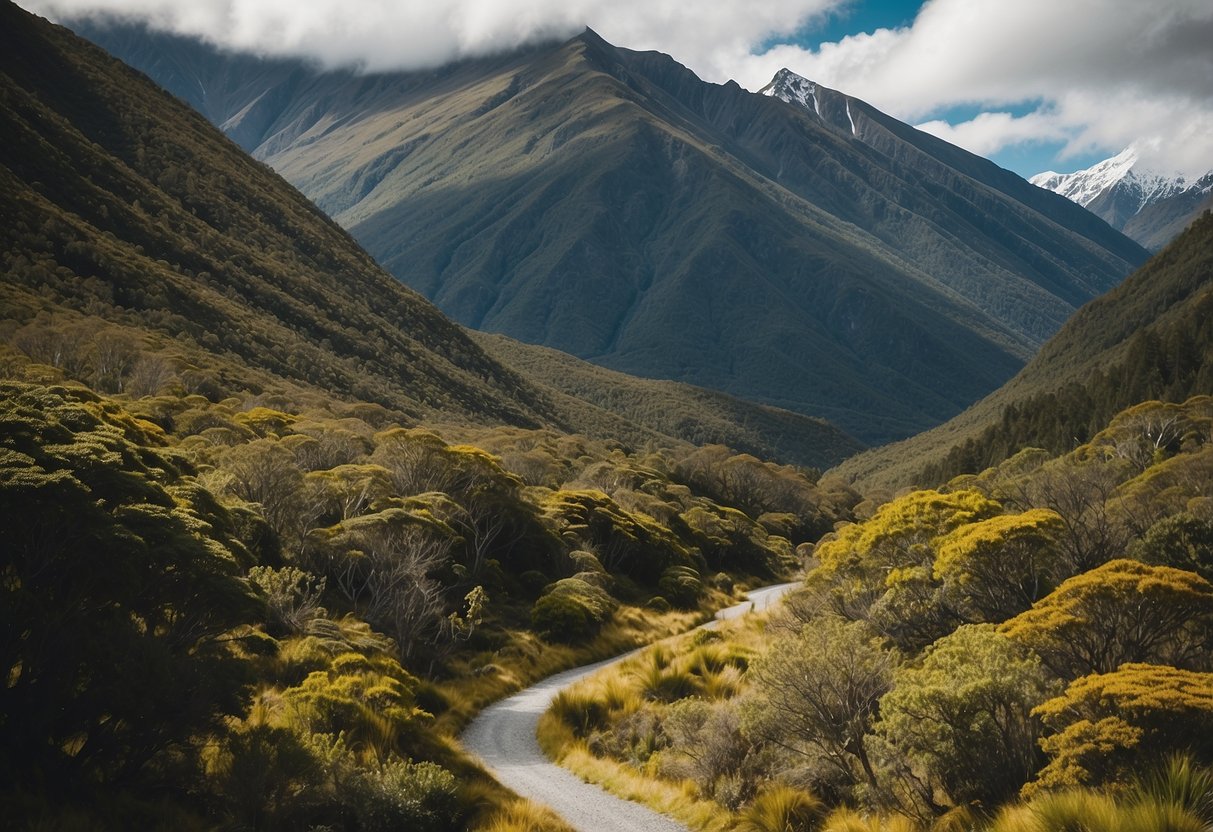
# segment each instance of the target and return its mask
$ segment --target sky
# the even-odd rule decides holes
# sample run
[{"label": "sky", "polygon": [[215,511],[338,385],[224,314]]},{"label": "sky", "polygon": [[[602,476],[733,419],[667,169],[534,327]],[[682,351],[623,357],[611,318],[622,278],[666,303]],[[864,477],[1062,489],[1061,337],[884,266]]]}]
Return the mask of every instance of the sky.
[{"label": "sky", "polygon": [[328,66],[356,65],[370,71],[432,67],[452,60],[573,35],[588,25],[617,46],[665,51],[710,82],[732,80],[757,91],[782,67],[868,102],[886,112],[1026,176],[1047,169],[1069,172],[1135,146],[1144,167],[1194,176],[1213,168],[1213,0],[218,0],[19,0],[26,8],[55,19],[81,14],[108,13],[145,20],[155,27],[201,37],[226,48],[313,58]]}]

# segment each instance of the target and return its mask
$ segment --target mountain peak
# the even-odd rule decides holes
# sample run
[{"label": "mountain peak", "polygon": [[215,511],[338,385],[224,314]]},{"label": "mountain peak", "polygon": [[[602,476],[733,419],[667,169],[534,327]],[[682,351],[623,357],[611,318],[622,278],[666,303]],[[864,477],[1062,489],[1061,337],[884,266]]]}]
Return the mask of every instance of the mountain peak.
[{"label": "mountain peak", "polygon": [[1036,186],[1055,192],[1086,208],[1148,247],[1155,250],[1172,237],[1207,206],[1208,198],[1203,186],[1208,184],[1209,175],[1190,179],[1184,173],[1156,170],[1143,164],[1138,148],[1131,145],[1119,153],[1088,168],[1071,173],[1043,172],[1030,177],[1029,181]]},{"label": "mountain peak", "polygon": [[773,97],[788,103],[799,105],[807,109],[812,109],[820,116],[820,106],[816,97],[818,86],[815,82],[805,78],[785,67],[781,69],[776,73],[771,82],[759,90],[759,94]]}]

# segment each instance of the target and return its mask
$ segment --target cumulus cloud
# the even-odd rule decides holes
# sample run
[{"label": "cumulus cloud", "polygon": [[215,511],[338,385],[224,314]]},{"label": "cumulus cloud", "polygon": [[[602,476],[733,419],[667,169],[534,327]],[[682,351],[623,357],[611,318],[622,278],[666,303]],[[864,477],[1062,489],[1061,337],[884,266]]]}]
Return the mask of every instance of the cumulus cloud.
[{"label": "cumulus cloud", "polygon": [[[911,121],[924,119],[958,105],[980,105],[990,111],[960,125],[930,120],[923,127],[979,153],[1026,141],[1066,141],[1062,157],[1091,152],[1115,152],[1134,142],[1148,150],[1141,159],[1145,164],[1192,173],[1213,169],[1213,17],[1213,5],[1206,0],[1160,0],[1131,4],[1116,0],[1015,0],[929,0],[909,27],[849,37],[811,51],[784,46],[777,56],[796,72],[867,100],[894,115]],[[1043,111],[1018,118],[999,112],[1013,103],[1043,101]],[[754,74],[761,77],[769,67],[754,59]]]},{"label": "cumulus cloud", "polygon": [[983,112],[970,120],[954,124],[938,119],[918,124],[917,128],[983,156],[990,156],[1017,144],[1063,141],[1069,138],[1068,132],[1055,115],[1045,112],[1033,112],[1019,117],[1007,112]]},{"label": "cumulus cloud", "polygon": [[[811,50],[787,43],[763,50],[762,45],[812,29],[814,22],[852,0],[718,0],[700,4],[681,0],[190,0],[22,0],[29,8],[55,18],[107,12],[142,19],[159,28],[199,36],[225,47],[274,55],[309,56],[329,65],[358,65],[370,71],[421,68],[543,40],[571,36],[588,24],[618,46],[667,51],[709,81],[736,80],[751,91],[762,86],[782,67],[871,102],[874,106],[979,153],[988,154],[1024,142],[1065,142],[1061,160],[1080,154],[1113,153],[1136,142],[1147,165],[1196,173],[1213,167],[1213,4],[1206,0],[1065,0],[928,0],[908,27],[856,34]],[[949,108],[986,111],[960,124],[946,121]],[[1040,102],[1038,111],[1023,114],[1023,102]]]}]

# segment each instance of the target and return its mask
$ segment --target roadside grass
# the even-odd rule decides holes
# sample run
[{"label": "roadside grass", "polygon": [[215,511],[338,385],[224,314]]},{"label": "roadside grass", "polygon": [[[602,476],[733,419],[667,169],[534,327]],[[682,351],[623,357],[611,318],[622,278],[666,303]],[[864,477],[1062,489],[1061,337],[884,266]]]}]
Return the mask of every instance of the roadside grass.
[{"label": "roadside grass", "polygon": [[[435,725],[441,757],[461,782],[461,799],[477,808],[470,828],[482,832],[572,832],[552,810],[519,797],[497,783],[457,744],[456,735],[486,706],[555,673],[615,656],[684,633],[711,618],[713,611],[735,602],[731,596],[713,591],[699,610],[660,612],[647,607],[621,606],[594,639],[582,645],[549,644],[527,630],[509,629],[499,636],[499,647],[454,657],[448,666],[448,680],[426,686],[423,699],[436,714]],[[629,680],[607,677],[594,694],[602,703],[570,705],[569,719],[577,709],[601,707],[619,715],[642,705]],[[573,739],[571,729],[560,740]],[[643,787],[638,777],[633,789]],[[592,718],[588,712],[579,718]]]},{"label": "roadside grass", "polygon": [[[764,639],[766,615],[759,613],[726,623],[716,630],[697,630],[658,641],[637,655],[601,671],[558,694],[538,722],[537,735],[543,753],[584,780],[599,785],[618,796],[632,800],[675,818],[695,831],[716,832],[738,828],[739,816],[715,801],[703,796],[693,781],[664,779],[658,772],[655,758],[639,760],[633,765],[594,752],[597,739],[614,724],[644,709],[661,708],[683,697],[726,698],[740,692],[744,670]],[[640,756],[650,757],[658,739],[653,735],[633,738],[634,746],[645,750]]]},{"label": "roadside grass", "polygon": [[[436,718],[436,729],[443,733],[455,736],[487,705],[558,672],[603,660],[686,631],[710,619],[712,614],[706,606],[700,610],[660,612],[647,608],[622,605],[603,629],[593,640],[581,645],[549,644],[531,632],[523,630],[510,631],[506,645],[492,651],[485,651],[458,658],[450,664],[450,679],[433,685],[447,708]],[[715,609],[733,602],[726,595],[713,598]]]}]

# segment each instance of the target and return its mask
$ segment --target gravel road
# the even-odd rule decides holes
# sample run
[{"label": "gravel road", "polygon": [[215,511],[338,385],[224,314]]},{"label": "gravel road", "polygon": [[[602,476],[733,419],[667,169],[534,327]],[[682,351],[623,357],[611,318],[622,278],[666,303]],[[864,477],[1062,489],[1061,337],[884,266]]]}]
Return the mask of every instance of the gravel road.
[{"label": "gravel road", "polygon": [[[599,786],[585,783],[572,774],[549,761],[538,745],[535,732],[539,718],[560,691],[601,669],[634,655],[637,650],[604,661],[556,674],[529,688],[489,706],[470,724],[461,737],[463,746],[478,757],[500,782],[520,795],[551,807],[579,832],[687,832],[686,827],[641,805],[611,795]],[[799,583],[787,583],[754,590],[747,595],[748,601],[717,612],[715,621],[702,625],[707,629],[717,626],[719,621],[739,617],[752,610],[764,609]]]}]

